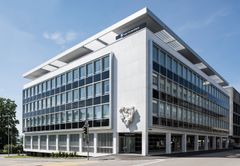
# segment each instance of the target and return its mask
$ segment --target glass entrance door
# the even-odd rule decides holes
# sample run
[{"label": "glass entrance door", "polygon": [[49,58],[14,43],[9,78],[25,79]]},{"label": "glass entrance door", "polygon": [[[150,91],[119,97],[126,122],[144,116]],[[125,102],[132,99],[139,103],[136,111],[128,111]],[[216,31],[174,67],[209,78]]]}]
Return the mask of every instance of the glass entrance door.
[{"label": "glass entrance door", "polygon": [[141,136],[138,134],[122,134],[122,132],[119,136],[119,152],[122,153],[140,153],[141,151]]}]

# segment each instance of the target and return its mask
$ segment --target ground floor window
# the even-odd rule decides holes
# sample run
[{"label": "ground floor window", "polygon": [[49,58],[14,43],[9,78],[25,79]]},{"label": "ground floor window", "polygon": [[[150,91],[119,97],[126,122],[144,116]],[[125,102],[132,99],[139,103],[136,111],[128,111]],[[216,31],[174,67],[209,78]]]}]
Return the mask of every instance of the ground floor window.
[{"label": "ground floor window", "polygon": [[[94,135],[95,134],[91,133],[89,135],[88,134],[89,138],[88,140],[87,137],[87,135],[83,134],[82,151],[83,152],[87,152],[88,146],[89,148],[89,152],[94,152]],[[87,146],[87,139],[88,141],[89,139],[89,143]]]},{"label": "ground floor window", "polygon": [[25,147],[26,149],[30,149],[31,147],[31,136],[25,136]]},{"label": "ground floor window", "polygon": [[149,153],[165,153],[166,145],[166,135],[164,134],[149,134],[148,140],[149,148]]},{"label": "ground floor window", "polygon": [[46,150],[47,136],[45,135],[41,135],[40,138],[40,149],[42,150]]},{"label": "ground floor window", "polygon": [[198,144],[199,150],[204,150],[205,146],[205,137],[203,136],[199,136],[198,140]]},{"label": "ground floor window", "polygon": [[34,136],[32,137],[32,141],[33,147],[32,148],[34,149],[38,149],[38,136]]},{"label": "ground floor window", "polygon": [[112,153],[113,151],[113,147],[112,149],[113,143],[113,134],[111,133],[98,133],[97,136],[97,152],[100,153]]},{"label": "ground floor window", "polygon": [[75,152],[79,151],[79,134],[73,134],[71,135],[70,136],[70,151],[74,151]]},{"label": "ground floor window", "polygon": [[59,135],[58,138],[58,147],[59,151],[66,151],[67,149],[67,135]]},{"label": "ground floor window", "polygon": [[194,151],[194,140],[195,140],[194,136],[188,135],[187,138],[187,151]]},{"label": "ground floor window", "polygon": [[172,153],[177,152],[181,152],[182,150],[182,135],[172,135],[171,140],[171,145]]},{"label": "ground floor window", "polygon": [[122,153],[141,153],[142,149],[142,135],[140,134],[123,133],[122,133],[120,133],[119,136],[119,152]]},{"label": "ground floor window", "polygon": [[48,144],[49,150],[56,150],[56,135],[49,135],[49,139],[48,137],[49,143]]}]

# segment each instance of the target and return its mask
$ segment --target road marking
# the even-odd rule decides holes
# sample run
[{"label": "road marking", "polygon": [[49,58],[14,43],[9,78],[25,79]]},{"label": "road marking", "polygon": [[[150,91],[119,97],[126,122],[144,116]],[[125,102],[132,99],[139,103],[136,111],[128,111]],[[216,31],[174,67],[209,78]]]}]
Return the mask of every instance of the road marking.
[{"label": "road marking", "polygon": [[132,165],[135,166],[145,166],[149,165],[154,164],[165,161],[167,159],[156,159],[156,160],[149,162],[140,164]]}]

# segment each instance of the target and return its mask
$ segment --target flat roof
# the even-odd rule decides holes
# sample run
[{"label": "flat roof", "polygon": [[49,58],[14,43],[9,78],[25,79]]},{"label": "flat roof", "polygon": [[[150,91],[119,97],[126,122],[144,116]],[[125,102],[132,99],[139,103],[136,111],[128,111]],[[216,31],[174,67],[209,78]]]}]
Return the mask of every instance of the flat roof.
[{"label": "flat roof", "polygon": [[72,62],[81,57],[105,47],[117,41],[116,37],[128,30],[143,24],[154,33],[163,41],[188,60],[217,83],[221,86],[227,86],[228,82],[218,73],[203,59],[193,50],[179,37],[165,24],[147,8],[144,8],[131,15],[109,27],[87,39],[76,45],[68,49],[45,62],[41,64],[33,69],[23,74],[23,77],[32,80],[36,79],[48,73],[58,69]]}]

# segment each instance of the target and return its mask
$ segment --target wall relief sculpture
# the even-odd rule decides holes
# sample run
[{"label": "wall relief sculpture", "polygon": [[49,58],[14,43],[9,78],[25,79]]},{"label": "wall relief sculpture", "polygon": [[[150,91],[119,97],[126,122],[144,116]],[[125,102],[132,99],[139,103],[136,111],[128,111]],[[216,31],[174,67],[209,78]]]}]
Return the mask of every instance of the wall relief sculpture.
[{"label": "wall relief sculpture", "polygon": [[121,119],[126,126],[129,127],[129,126],[132,122],[134,117],[134,115],[137,110],[136,111],[135,107],[128,108],[126,107],[122,107],[119,111],[121,115],[120,116]]}]

